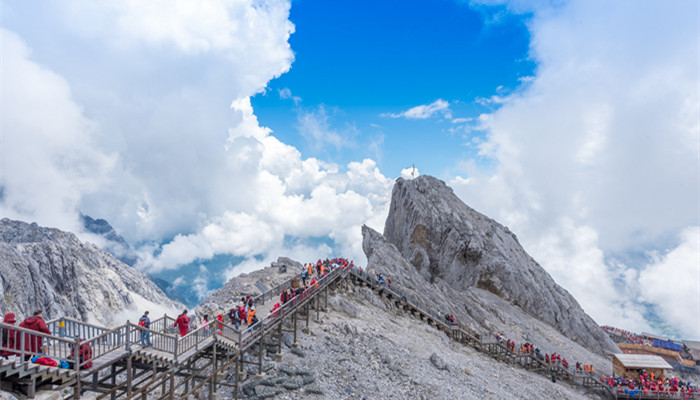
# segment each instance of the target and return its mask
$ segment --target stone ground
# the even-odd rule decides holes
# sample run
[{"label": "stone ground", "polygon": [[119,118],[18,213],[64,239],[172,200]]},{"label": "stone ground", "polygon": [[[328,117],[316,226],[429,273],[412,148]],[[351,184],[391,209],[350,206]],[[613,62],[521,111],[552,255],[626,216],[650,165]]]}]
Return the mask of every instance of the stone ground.
[{"label": "stone ground", "polygon": [[[429,399],[597,399],[601,397],[579,386],[566,383],[553,383],[546,376],[528,372],[518,367],[499,362],[471,348],[450,341],[446,335],[406,314],[402,315],[367,289],[358,289],[352,293],[329,298],[329,312],[321,314],[320,322],[315,322],[313,311],[309,334],[298,333],[298,350],[283,345],[283,362],[274,362],[271,357],[266,357],[266,373],[259,379],[252,378],[244,383],[241,398],[252,399]],[[233,398],[232,390],[226,389],[219,392],[219,398],[226,399]],[[291,335],[285,333],[284,342],[291,345]]]}]

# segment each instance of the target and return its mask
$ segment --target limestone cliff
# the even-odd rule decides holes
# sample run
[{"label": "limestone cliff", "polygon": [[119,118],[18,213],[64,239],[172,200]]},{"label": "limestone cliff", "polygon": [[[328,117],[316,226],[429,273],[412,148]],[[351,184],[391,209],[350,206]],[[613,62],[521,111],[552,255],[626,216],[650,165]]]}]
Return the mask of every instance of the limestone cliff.
[{"label": "limestone cliff", "polygon": [[[559,332],[598,353],[619,350],[567,291],[558,285],[544,269],[524,251],[514,234],[506,227],[472,209],[462,202],[444,182],[429,176],[422,176],[413,180],[398,179],[393,189],[391,205],[384,232],[385,241],[375,232],[364,228],[364,249],[369,261],[368,266],[378,270],[398,268],[387,264],[403,265],[401,273],[408,273],[414,286],[424,284],[427,291],[435,284],[463,301],[466,312],[464,316],[470,323],[493,329],[494,314],[507,325],[514,323],[514,312],[505,312],[504,308],[520,310],[556,328]],[[509,306],[494,307],[501,301]]]},{"label": "limestone cliff", "polygon": [[169,300],[160,289],[141,272],[121,262],[92,244],[81,242],[74,234],[6,218],[0,221],[0,311],[17,313],[19,318],[27,317],[36,309],[43,309],[45,319],[67,316],[104,325],[122,323],[131,315],[138,317],[146,307],[156,316],[158,312],[181,309],[183,305]]}]

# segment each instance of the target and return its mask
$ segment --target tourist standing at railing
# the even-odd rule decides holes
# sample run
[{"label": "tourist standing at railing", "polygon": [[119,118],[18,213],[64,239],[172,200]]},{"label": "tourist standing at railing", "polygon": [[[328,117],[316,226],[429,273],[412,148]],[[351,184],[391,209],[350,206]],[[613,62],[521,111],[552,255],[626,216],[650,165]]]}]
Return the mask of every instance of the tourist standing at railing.
[{"label": "tourist standing at railing", "polygon": [[[19,326],[19,327],[51,335],[51,333],[42,317],[43,312],[40,310],[36,310],[31,317],[24,320]],[[24,350],[32,353],[36,353],[40,350],[43,343],[43,337],[36,335],[31,335],[28,333],[24,333]],[[30,358],[30,355],[25,355],[26,360]]]},{"label": "tourist standing at railing", "polygon": [[151,322],[149,316],[149,311],[145,311],[141,318],[139,320],[139,326],[146,328],[139,331],[141,336],[140,341],[142,346],[150,346],[151,342],[150,341],[150,326]]},{"label": "tourist standing at railing", "polygon": [[187,334],[190,321],[190,319],[187,315],[188,310],[184,310],[182,314],[178,316],[174,324],[174,326],[178,327],[180,336],[183,337]]},{"label": "tourist standing at railing", "polygon": [[200,328],[204,327],[204,336],[207,337],[209,336],[209,327],[207,326],[209,323],[208,318],[208,314],[205,314],[200,325]]},{"label": "tourist standing at railing", "polygon": [[[9,350],[14,349],[20,344],[15,340],[20,338],[18,338],[17,331],[2,327],[2,350],[0,350],[0,356],[6,359],[10,356],[14,356],[16,353]],[[3,323],[9,325],[15,325],[16,321],[14,313],[7,313],[4,317]]]}]

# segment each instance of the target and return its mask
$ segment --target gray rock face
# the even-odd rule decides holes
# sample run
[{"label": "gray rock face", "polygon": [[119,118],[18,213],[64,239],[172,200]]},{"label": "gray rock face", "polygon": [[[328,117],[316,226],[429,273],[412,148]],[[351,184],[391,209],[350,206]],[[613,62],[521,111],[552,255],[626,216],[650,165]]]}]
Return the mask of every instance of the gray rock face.
[{"label": "gray rock face", "polygon": [[138,256],[124,238],[118,234],[110,224],[105,219],[94,219],[89,216],[81,214],[83,225],[89,232],[103,236],[108,241],[103,249],[119,260],[128,265],[133,266],[138,262]]},{"label": "gray rock face", "polygon": [[172,301],[151,281],[141,272],[121,262],[92,244],[80,242],[74,234],[55,229],[39,227],[36,223],[30,224],[5,218],[0,221],[0,309],[2,313],[15,312],[19,321],[38,309],[43,310],[45,319],[66,316],[103,325],[111,325],[125,322],[129,311],[139,316],[147,307],[153,312],[158,306],[165,310],[176,310],[184,307],[180,304]]},{"label": "gray rock face", "polygon": [[[241,297],[245,295],[258,296],[261,292],[254,282],[260,281],[269,289],[275,287],[280,284],[297,275],[303,270],[303,264],[287,257],[278,257],[277,261],[272,262],[271,265],[259,270],[249,273],[245,273],[232,278],[221,288],[215,291],[201,302],[193,311],[198,314],[204,314],[215,315],[219,314],[226,315],[229,310],[235,306],[240,304]],[[273,304],[278,300],[274,299],[266,304]]]},{"label": "gray rock face", "polygon": [[[393,189],[392,200],[383,237],[369,228],[363,228],[363,248],[368,258],[368,268],[374,268],[378,272],[393,273],[409,278],[413,286],[429,293],[434,285],[462,300],[467,321],[489,330],[495,329],[499,320],[507,325],[514,322],[520,310],[556,328],[559,332],[600,354],[619,351],[615,345],[569,293],[558,285],[544,269],[523,250],[514,234],[505,227],[465,205],[444,182],[429,176],[422,176],[413,180],[398,179]],[[433,298],[433,302],[445,312],[464,315],[463,310],[449,311],[450,302]],[[406,282],[399,282],[400,287],[407,287]]]}]

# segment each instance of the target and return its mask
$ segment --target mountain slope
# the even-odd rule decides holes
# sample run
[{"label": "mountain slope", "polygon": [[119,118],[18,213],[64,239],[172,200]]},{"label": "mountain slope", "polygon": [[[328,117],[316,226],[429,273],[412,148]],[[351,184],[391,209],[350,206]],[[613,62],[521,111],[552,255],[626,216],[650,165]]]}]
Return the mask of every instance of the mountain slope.
[{"label": "mountain slope", "polygon": [[137,318],[144,309],[150,309],[153,316],[166,311],[173,313],[184,306],[168,299],[162,291],[142,273],[117,260],[111,255],[99,249],[93,244],[80,242],[75,235],[57,229],[40,227],[35,223],[30,224],[5,218],[0,221],[0,270],[1,274],[0,297],[0,309],[3,313],[13,311],[20,318],[28,317],[35,309],[43,310],[45,319],[66,316],[105,325],[124,322],[128,318]]},{"label": "mountain slope", "polygon": [[[435,284],[447,293],[451,293],[462,306],[453,313],[472,326],[491,330],[496,328],[505,330],[522,317],[516,315],[519,310],[554,327],[565,336],[600,354],[620,351],[569,293],[557,284],[545,270],[523,250],[514,234],[505,227],[465,205],[444,182],[429,176],[422,176],[413,180],[398,179],[393,189],[391,205],[383,236],[366,228],[363,231],[365,252],[368,258],[368,265],[379,272],[392,270],[411,278],[411,285],[421,287],[420,293],[431,293]],[[504,323],[493,324],[494,320]],[[402,280],[399,284],[408,284]]]}]

